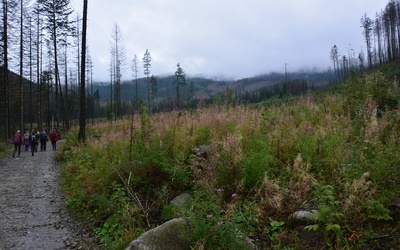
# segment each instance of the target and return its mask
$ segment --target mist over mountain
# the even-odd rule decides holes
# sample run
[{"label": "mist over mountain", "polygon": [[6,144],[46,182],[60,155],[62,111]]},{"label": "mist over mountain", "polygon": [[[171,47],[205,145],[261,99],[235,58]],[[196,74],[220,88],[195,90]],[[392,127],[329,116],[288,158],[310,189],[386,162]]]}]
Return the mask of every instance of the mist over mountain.
[{"label": "mist over mountain", "polygon": [[[256,92],[266,87],[271,87],[275,85],[282,86],[286,81],[301,80],[305,81],[309,84],[316,86],[328,85],[334,79],[330,71],[324,71],[302,70],[301,71],[291,72],[286,74],[284,73],[273,72],[252,77],[237,80],[221,79],[212,79],[199,76],[192,77],[188,76],[186,79],[186,87],[188,87],[190,83],[193,83],[195,95],[202,95],[207,98],[210,98],[222,93],[228,88],[235,93],[251,93]],[[164,76],[157,78],[157,99],[174,98],[175,94],[175,76]],[[136,91],[136,82],[133,78],[133,80],[123,81],[121,85],[121,101],[128,101],[134,99]],[[109,82],[94,82],[93,87],[94,93],[97,89],[99,92],[101,102],[106,102],[110,100],[111,92],[111,86]],[[141,78],[137,80],[138,90],[138,97],[144,101],[147,97],[147,78]]]}]

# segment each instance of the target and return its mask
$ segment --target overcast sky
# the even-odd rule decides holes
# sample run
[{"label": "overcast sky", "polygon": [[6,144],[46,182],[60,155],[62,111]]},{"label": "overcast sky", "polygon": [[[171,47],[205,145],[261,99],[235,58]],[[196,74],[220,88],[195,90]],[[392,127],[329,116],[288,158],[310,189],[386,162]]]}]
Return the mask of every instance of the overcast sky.
[{"label": "overcast sky", "polygon": [[[288,72],[300,69],[314,69],[326,70],[331,64],[329,54],[334,43],[338,46],[340,54],[348,56],[352,52],[357,55],[365,47],[360,20],[365,12],[371,19],[386,6],[388,0],[255,0],[89,0],[88,11],[88,44],[94,67],[94,81],[108,81],[109,77],[110,46],[113,28],[116,22],[120,28],[128,62],[122,76],[123,80],[132,79],[131,61],[136,53],[139,60],[140,77],[143,77],[142,58],[147,48],[152,56],[150,73],[156,76],[175,74],[178,62],[187,75],[219,78],[238,79],[271,72],[284,72],[286,62]],[[82,12],[83,0],[71,0],[71,6],[78,12]]]}]

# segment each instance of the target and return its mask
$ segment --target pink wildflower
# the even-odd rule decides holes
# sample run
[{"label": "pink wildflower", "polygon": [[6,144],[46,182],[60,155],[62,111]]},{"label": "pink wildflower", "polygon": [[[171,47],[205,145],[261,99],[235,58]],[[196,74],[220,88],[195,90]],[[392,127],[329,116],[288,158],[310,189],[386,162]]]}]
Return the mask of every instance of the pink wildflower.
[{"label": "pink wildflower", "polygon": [[224,223],[220,221],[216,224],[219,226],[220,226]]},{"label": "pink wildflower", "polygon": [[235,193],[234,193],[230,196],[233,196],[231,197],[235,199],[238,198],[238,195]]},{"label": "pink wildflower", "polygon": [[307,192],[310,188],[310,187],[305,181],[302,185],[302,188],[306,190]]}]

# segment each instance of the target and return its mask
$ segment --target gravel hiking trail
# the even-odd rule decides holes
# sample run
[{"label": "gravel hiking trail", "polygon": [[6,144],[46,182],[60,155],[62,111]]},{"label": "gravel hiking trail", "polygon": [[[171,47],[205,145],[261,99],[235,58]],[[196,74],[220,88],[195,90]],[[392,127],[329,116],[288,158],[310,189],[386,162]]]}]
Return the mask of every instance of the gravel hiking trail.
[{"label": "gravel hiking trail", "polygon": [[25,152],[22,146],[20,158],[12,158],[12,151],[10,148],[10,153],[0,160],[0,250],[38,249],[42,250],[69,249],[101,249],[96,246],[92,233],[88,233],[80,223],[74,220],[66,208],[65,201],[60,189],[59,182],[59,167],[55,161],[56,151],[52,150],[51,143],[47,143],[47,151],[40,152],[40,148],[32,157],[31,152]]}]

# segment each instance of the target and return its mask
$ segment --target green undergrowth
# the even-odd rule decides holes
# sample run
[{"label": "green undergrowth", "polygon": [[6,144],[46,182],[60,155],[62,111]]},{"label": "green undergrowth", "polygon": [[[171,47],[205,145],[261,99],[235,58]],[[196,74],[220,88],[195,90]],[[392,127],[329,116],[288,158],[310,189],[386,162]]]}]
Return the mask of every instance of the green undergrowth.
[{"label": "green undergrowth", "polygon": [[0,141],[0,157],[2,157],[8,153],[14,152],[13,151],[13,144],[10,142],[6,142]]},{"label": "green undergrowth", "polygon": [[[106,249],[122,249],[133,239],[145,231],[175,217],[188,218],[189,228],[185,235],[191,242],[193,249],[246,249],[245,238],[250,237],[262,249],[311,249],[305,231],[323,243],[314,248],[354,249],[368,246],[378,235],[394,231],[400,225],[389,207],[400,195],[400,132],[399,83],[378,70],[361,76],[353,75],[349,80],[318,93],[311,93],[283,104],[232,107],[217,105],[202,109],[149,115],[144,111],[130,119],[90,126],[86,133],[87,140],[83,146],[76,143],[77,131],[71,131],[57,159],[62,163],[63,186],[68,198],[68,205],[94,224],[94,229]],[[290,218],[291,213],[299,210],[316,211],[316,219],[298,229]],[[193,199],[183,208],[179,210],[168,203],[180,193],[189,193]]]}]

